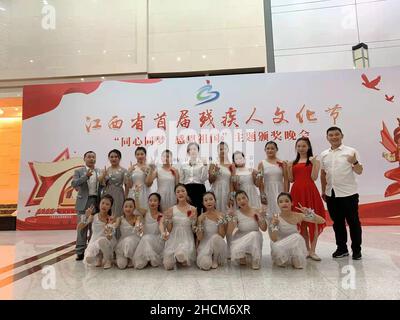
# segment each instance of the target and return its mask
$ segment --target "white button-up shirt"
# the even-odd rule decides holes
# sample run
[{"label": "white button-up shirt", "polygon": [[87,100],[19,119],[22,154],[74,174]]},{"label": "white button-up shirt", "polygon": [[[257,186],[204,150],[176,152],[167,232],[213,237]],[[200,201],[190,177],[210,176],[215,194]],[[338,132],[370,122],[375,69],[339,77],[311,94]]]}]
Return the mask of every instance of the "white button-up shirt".
[{"label": "white button-up shirt", "polygon": [[180,183],[186,184],[195,183],[199,184],[203,184],[207,181],[208,177],[208,166],[200,162],[196,163],[192,165],[188,164],[183,164],[180,169],[179,171],[180,175]]},{"label": "white button-up shirt", "polygon": [[321,170],[325,170],[327,183],[325,193],[328,196],[332,196],[332,188],[334,191],[336,197],[345,197],[353,195],[357,193],[357,186],[356,177],[353,169],[353,165],[348,161],[348,157],[356,154],[357,161],[361,160],[356,149],[341,144],[337,149],[333,150],[330,148],[322,152],[320,156],[321,160]]},{"label": "white button-up shirt", "polygon": [[[93,196],[96,195],[97,197],[97,173],[95,169],[93,169],[93,174],[88,178],[87,182],[88,186],[89,196]],[[88,171],[91,169],[88,167],[86,167],[86,170]]]}]

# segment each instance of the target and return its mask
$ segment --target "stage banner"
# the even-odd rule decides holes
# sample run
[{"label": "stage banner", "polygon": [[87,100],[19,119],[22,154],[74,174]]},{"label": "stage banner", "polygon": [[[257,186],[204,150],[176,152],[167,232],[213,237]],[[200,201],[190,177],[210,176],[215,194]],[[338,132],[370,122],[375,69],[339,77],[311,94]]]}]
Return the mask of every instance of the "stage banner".
[{"label": "stage banner", "polygon": [[275,141],[279,147],[279,159],[295,160],[295,139],[304,136],[309,137],[316,156],[329,147],[326,137],[326,129],[336,125],[344,131],[344,144],[357,148],[360,154],[360,161],[364,166],[364,173],[358,177],[360,200],[360,216],[364,224],[377,225],[400,224],[400,67],[319,72],[261,74],[124,81],[108,81],[26,86],[23,95],[23,123],[17,228],[21,230],[74,229],[76,225],[75,203],[76,191],[71,186],[73,171],[84,165],[83,154],[91,149],[97,153],[97,167],[102,169],[108,164],[107,153],[115,148],[122,152],[122,164],[126,169],[135,161],[134,152],[137,146],[146,146],[148,162],[159,164],[162,150],[171,149],[176,167],[186,161],[186,145],[193,140],[201,145],[201,157],[211,163],[217,160],[217,144],[223,140],[228,144],[230,153],[240,149],[246,154],[247,166],[257,167],[259,161],[265,158],[264,146],[267,141]]}]

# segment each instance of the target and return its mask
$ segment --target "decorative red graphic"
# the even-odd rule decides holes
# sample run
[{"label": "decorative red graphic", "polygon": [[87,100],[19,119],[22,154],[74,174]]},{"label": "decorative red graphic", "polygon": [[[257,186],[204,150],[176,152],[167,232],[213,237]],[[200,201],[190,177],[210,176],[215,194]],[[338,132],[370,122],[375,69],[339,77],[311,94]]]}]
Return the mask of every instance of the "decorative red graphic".
[{"label": "decorative red graphic", "polygon": [[388,161],[392,163],[399,162],[399,167],[385,172],[385,177],[391,180],[394,180],[395,182],[388,186],[385,192],[385,198],[393,195],[400,194],[400,118],[397,118],[398,122],[398,127],[393,131],[393,138],[390,134],[384,122],[383,123],[383,128],[381,131],[381,144],[390,152],[383,152],[383,157]]},{"label": "decorative red graphic", "polygon": [[[48,112],[56,108],[64,95],[74,93],[80,93],[89,94],[97,90],[101,83],[101,81],[96,82],[72,83],[37,85],[24,86],[23,93],[23,120],[25,120]],[[162,79],[146,79],[142,80],[126,80],[121,82],[151,84],[160,82]]]},{"label": "decorative red graphic", "polygon": [[83,165],[82,159],[78,158],[70,158],[69,151],[70,150],[66,149],[51,162],[29,162],[28,164],[34,178],[35,184],[25,206],[37,206],[35,216],[26,218],[24,221],[18,219],[17,226],[18,230],[31,230],[35,229],[44,230],[69,229],[75,229],[76,225],[75,199],[74,194],[76,191],[72,188],[71,183],[73,171]]},{"label": "decorative red graphic", "polygon": [[[32,206],[40,204],[41,201],[48,190],[53,184],[64,172],[61,172],[53,176],[49,177],[44,177],[37,173],[33,165],[33,161],[28,163],[32,174],[35,181],[35,185],[25,206]],[[52,161],[53,163],[65,160],[70,158],[69,151],[70,150],[66,149]]]},{"label": "decorative red graphic", "polygon": [[362,76],[363,81],[362,85],[369,89],[371,89],[379,91],[381,89],[377,88],[377,87],[381,80],[381,76],[379,76],[373,80],[371,81],[369,81],[368,77],[364,74],[362,74],[361,78]]},{"label": "decorative red graphic", "polygon": [[395,96],[391,96],[389,97],[386,93],[385,95],[385,99],[389,102],[393,103],[394,101]]}]

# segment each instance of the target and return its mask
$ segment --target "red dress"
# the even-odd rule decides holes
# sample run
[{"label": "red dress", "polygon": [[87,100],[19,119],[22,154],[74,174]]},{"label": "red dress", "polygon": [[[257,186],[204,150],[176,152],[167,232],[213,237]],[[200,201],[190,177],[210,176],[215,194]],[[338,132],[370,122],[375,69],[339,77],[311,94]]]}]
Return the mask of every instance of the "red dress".
[{"label": "red dress", "polygon": [[[300,211],[294,208],[299,207],[299,203],[304,207],[310,208],[314,209],[315,213],[324,218],[325,218],[325,209],[319,191],[311,177],[312,168],[312,164],[306,165],[306,163],[298,163],[293,166],[293,176],[294,182],[292,186],[290,191],[292,198],[293,202],[293,206],[292,210],[298,212]],[[315,223],[303,222],[301,224],[302,227],[306,225],[309,227],[310,240],[312,242],[314,238],[315,228]],[[326,224],[318,224],[318,234],[321,233]]]}]

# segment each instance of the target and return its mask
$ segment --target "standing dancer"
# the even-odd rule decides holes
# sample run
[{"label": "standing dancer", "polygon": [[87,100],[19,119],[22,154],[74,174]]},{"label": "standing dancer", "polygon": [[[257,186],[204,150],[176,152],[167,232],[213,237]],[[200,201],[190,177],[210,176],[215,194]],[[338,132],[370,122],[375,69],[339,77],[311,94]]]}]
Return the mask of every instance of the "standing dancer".
[{"label": "standing dancer", "polygon": [[[290,182],[294,182],[290,191],[293,201],[293,210],[295,211],[299,204],[314,210],[316,214],[324,218],[325,218],[325,209],[319,192],[314,181],[317,180],[320,166],[319,161],[314,157],[310,140],[306,137],[302,137],[297,140],[295,145],[297,153],[296,159],[292,162],[288,162],[288,176]],[[307,249],[309,253],[308,257],[315,261],[319,261],[322,259],[315,253],[318,236],[322,231],[326,224],[316,224],[303,221],[301,224],[301,233],[305,240]]]},{"label": "standing dancer", "polygon": [[100,183],[105,187],[103,190],[104,194],[109,194],[113,197],[114,201],[112,211],[114,216],[118,217],[122,214],[122,210],[124,201],[128,188],[126,181],[127,170],[120,166],[121,153],[118,149],[114,149],[109,152],[108,156],[111,166],[108,168],[105,167],[102,173],[99,178]]},{"label": "standing dancer", "polygon": [[[127,184],[129,188],[128,197],[136,199],[135,192],[138,192],[140,195],[140,203],[147,209],[147,201],[150,191],[145,182],[146,178],[150,171],[150,167],[147,165],[146,156],[147,152],[144,147],[139,147],[135,150],[136,164],[131,165],[128,170],[127,179]],[[139,187],[139,189],[136,188]]]},{"label": "standing dancer", "polygon": [[257,170],[250,168],[246,167],[246,162],[244,153],[240,151],[235,151],[232,157],[233,162],[236,168],[236,175],[232,176],[233,184],[236,192],[240,190],[245,191],[248,197],[250,206],[256,208],[260,208],[261,206],[260,196],[257,189]]},{"label": "standing dancer", "polygon": [[171,207],[176,204],[176,197],[174,191],[175,186],[179,183],[179,173],[177,169],[172,166],[172,153],[169,149],[162,152],[162,166],[156,169],[152,169],[147,177],[145,182],[148,187],[151,187],[155,179],[157,179],[157,192],[161,197],[161,208],[167,209]]},{"label": "standing dancer", "polygon": [[267,221],[271,221],[273,213],[279,212],[279,208],[276,199],[281,192],[289,192],[289,183],[287,173],[287,162],[277,158],[278,146],[273,140],[266,143],[264,150],[266,154],[266,158],[259,163],[258,167],[260,180],[259,185],[262,203],[267,205]]}]

